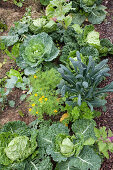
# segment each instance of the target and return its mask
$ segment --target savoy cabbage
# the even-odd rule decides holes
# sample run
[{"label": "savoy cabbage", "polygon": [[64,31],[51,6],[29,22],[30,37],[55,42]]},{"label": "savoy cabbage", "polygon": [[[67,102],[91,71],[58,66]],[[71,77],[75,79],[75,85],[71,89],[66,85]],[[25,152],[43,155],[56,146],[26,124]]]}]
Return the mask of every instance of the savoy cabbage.
[{"label": "savoy cabbage", "polygon": [[89,22],[93,24],[99,24],[105,19],[106,15],[107,12],[105,11],[106,7],[102,5],[101,6],[102,0],[72,0],[73,4],[74,9],[75,7],[75,12],[74,10],[75,14],[73,16],[73,22],[77,24],[81,24],[86,20],[84,19],[88,19]]},{"label": "savoy cabbage", "polygon": [[38,130],[35,128],[36,124],[36,122],[34,127],[32,122],[30,126],[27,125],[23,122],[19,121],[15,121],[13,122],[9,122],[4,125],[0,130],[0,170],[10,170],[14,169],[21,170],[32,170],[37,169],[41,170],[45,170],[45,168],[48,170],[52,170],[52,164],[50,159],[47,155],[43,149],[41,151],[38,147],[39,153],[37,150],[37,138],[36,140]]},{"label": "savoy cabbage", "polygon": [[37,147],[36,137],[37,135],[37,130],[33,129],[30,129],[24,122],[16,121],[14,122],[9,122],[8,124],[4,125],[2,129],[0,131],[0,165],[2,165],[6,166],[12,164],[14,162],[21,162],[25,159],[29,157],[35,151]]},{"label": "savoy cabbage", "polygon": [[20,54],[18,58],[16,59],[17,65],[21,67],[23,69],[25,69],[25,74],[34,74],[39,66],[44,62],[48,62],[53,60],[58,56],[59,52],[59,51],[54,44],[51,37],[47,34],[44,32],[41,33],[36,35],[28,36],[21,45],[19,50]]}]

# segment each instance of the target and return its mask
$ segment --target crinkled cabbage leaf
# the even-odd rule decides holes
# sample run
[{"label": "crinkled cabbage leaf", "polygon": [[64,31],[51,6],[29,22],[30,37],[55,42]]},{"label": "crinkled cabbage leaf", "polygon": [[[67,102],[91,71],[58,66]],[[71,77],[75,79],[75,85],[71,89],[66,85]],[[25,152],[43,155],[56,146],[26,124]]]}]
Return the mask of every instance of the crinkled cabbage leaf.
[{"label": "crinkled cabbage leaf", "polygon": [[54,60],[58,55],[59,53],[59,51],[54,44],[51,37],[47,34],[44,32],[39,34],[31,36],[28,36],[20,47],[19,52],[20,52],[20,56],[16,59],[17,65],[21,67],[23,69],[27,69],[27,72],[31,71],[33,72],[29,74],[34,74],[36,70],[37,67],[41,64],[46,61],[46,62]]}]

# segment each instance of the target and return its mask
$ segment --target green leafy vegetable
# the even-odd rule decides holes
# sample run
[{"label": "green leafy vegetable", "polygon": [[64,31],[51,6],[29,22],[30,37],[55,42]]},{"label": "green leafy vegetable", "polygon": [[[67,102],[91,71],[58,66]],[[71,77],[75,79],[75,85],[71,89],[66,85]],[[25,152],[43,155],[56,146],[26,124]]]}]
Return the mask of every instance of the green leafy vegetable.
[{"label": "green leafy vegetable", "polygon": [[[78,105],[80,106],[81,105],[81,101],[83,101],[87,102],[92,111],[93,109],[93,107],[99,107],[105,105],[106,101],[102,99],[101,100],[101,95],[109,91],[113,92],[113,82],[103,88],[98,88],[98,86],[103,79],[105,77],[110,75],[108,73],[109,69],[106,65],[108,60],[104,60],[98,64],[96,65],[91,56],[89,58],[88,66],[81,61],[80,54],[81,53],[77,52],[77,59],[79,60],[75,61],[74,59],[70,58],[71,63],[72,61],[73,67],[74,68],[69,69],[62,65],[61,66],[58,70],[61,74],[64,81],[63,82],[59,87],[60,91],[62,95],[67,97],[66,101],[68,104],[70,100],[75,105],[79,104]],[[85,87],[84,85],[85,82]]]},{"label": "green leafy vegetable", "polygon": [[14,160],[19,161],[17,160],[21,161],[20,160],[22,161],[30,155],[31,155],[32,152],[36,149],[37,145],[35,142],[33,149],[31,146],[32,146],[30,142],[28,137],[26,136],[17,136],[19,137],[15,137],[8,145],[4,150],[6,154],[6,156],[12,161],[16,161]]},{"label": "green leafy vegetable", "polygon": [[49,33],[55,31],[57,26],[55,22],[53,20],[47,21],[47,20],[43,18],[39,18],[37,19],[32,21],[32,22],[29,26],[30,31],[35,34],[37,34],[43,32]]},{"label": "green leafy vegetable", "polygon": [[57,22],[61,23],[63,27],[67,29],[67,27],[71,24],[72,18],[69,14],[68,16],[67,14],[72,8],[72,2],[70,2],[63,0],[52,0],[46,8],[46,15],[49,21],[51,19],[55,21],[56,22]]},{"label": "green leafy vegetable", "polygon": [[101,165],[101,161],[100,157],[96,154],[94,150],[88,146],[85,146],[84,148],[78,157],[74,158],[71,159],[69,163],[69,165],[79,169],[82,170],[88,170],[88,169],[92,170],[96,170],[100,169]]},{"label": "green leafy vegetable", "polygon": [[82,25],[81,24],[85,21],[86,17],[90,23],[91,22],[93,24],[98,24],[103,23],[101,22],[105,19],[106,15],[107,12],[105,11],[106,7],[102,5],[101,4],[102,1],[100,0],[79,0],[75,1],[77,0],[72,0],[73,4],[73,6],[75,9],[75,15],[73,15],[73,23],[78,24]]},{"label": "green leafy vegetable", "polygon": [[19,81],[22,82],[22,78],[20,73],[19,72],[19,71],[12,69],[11,68],[8,74],[8,75],[11,79],[12,76],[16,76],[18,79],[18,83]]},{"label": "green leafy vegetable", "polygon": [[57,57],[59,53],[59,51],[55,46],[50,36],[47,34],[43,32],[43,33],[31,36],[28,36],[20,47],[20,56],[16,59],[18,66],[19,66],[23,69],[25,69],[25,73],[30,74],[34,74],[38,66],[44,62],[44,61],[49,62],[47,61],[51,61]]},{"label": "green leafy vegetable", "polygon": [[14,163],[21,162],[25,159],[29,157],[35,150],[37,146],[36,138],[37,134],[37,130],[33,129],[30,129],[24,122],[16,121],[14,122],[9,122],[8,124],[4,125],[2,129],[0,131],[0,164],[5,166],[8,165],[10,166],[15,160],[16,162]]},{"label": "green leafy vegetable", "polygon": [[113,135],[111,130],[109,129],[107,133],[106,127],[102,126],[104,127],[102,127],[99,129],[95,128],[95,130],[94,128],[95,134],[98,140],[96,141],[98,145],[100,153],[101,152],[108,160],[109,157],[108,150],[112,152],[113,152],[113,145],[112,140],[111,140]]}]

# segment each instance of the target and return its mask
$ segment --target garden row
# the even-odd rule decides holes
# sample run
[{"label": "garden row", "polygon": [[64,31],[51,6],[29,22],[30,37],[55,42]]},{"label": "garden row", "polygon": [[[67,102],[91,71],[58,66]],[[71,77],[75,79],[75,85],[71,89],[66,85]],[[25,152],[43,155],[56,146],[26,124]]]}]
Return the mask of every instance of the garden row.
[{"label": "garden row", "polygon": [[[15,87],[21,89],[23,93],[20,98],[21,101],[27,100],[29,103],[29,114],[37,116],[36,120],[28,125],[20,121],[10,122],[4,125],[0,130],[0,170],[20,170],[18,169],[27,170],[53,170],[51,169],[60,170],[99,170],[104,159],[104,157],[109,158],[108,150],[109,151],[113,152],[113,134],[111,130],[106,130],[106,127],[97,128],[94,119],[102,114],[95,109],[101,107],[105,110],[106,109],[105,105],[107,101],[105,100],[106,92],[113,92],[113,82],[100,89],[100,83],[108,77],[110,76],[109,71],[110,70],[107,64],[108,60],[106,59],[101,61],[102,56],[113,55],[113,44],[107,39],[100,39],[99,33],[95,29],[94,25],[84,25],[83,22],[87,20],[93,24],[99,24],[106,18],[106,12],[101,0],[79,0],[75,1],[63,0],[56,0],[48,1],[40,0],[41,4],[47,6],[45,10],[45,15],[39,18],[32,19],[29,8],[23,17],[20,21],[14,23],[14,27],[11,28],[7,36],[1,36],[0,47],[3,54],[6,54],[17,63],[17,69],[11,69],[7,72],[5,77],[1,79],[0,96],[0,102],[3,110],[5,108],[5,104],[9,104],[13,108],[15,104],[15,100],[8,100],[7,96],[12,92]],[[59,114],[60,119],[59,122],[53,122],[50,118]],[[44,120],[45,114],[50,120]]]}]

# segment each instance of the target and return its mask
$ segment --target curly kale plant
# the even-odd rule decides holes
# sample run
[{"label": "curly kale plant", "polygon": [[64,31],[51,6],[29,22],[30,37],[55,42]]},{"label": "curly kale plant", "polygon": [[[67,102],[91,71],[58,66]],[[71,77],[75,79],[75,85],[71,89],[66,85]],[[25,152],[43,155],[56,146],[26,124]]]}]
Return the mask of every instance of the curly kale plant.
[{"label": "curly kale plant", "polygon": [[100,60],[100,57],[105,56],[108,54],[112,55],[113,53],[113,44],[107,39],[100,39],[100,35],[99,34],[95,29],[93,25],[87,25],[83,28],[82,28],[77,24],[73,24],[75,25],[69,26],[65,31],[60,25],[57,29],[56,32],[51,33],[50,35],[54,40],[55,41],[57,40],[58,42],[64,44],[61,50],[61,52],[60,61],[65,64],[69,63],[69,57],[74,58],[76,58],[76,51],[80,51],[81,55],[82,53],[81,57],[82,61],[87,62],[87,60],[89,57],[90,56],[97,62],[101,61]]},{"label": "curly kale plant", "polygon": [[31,36],[28,36],[20,47],[19,52],[20,52],[20,56],[18,57],[16,61],[17,61],[17,65],[21,67],[23,69],[25,69],[25,74],[32,74],[36,72],[37,68],[38,67],[44,62],[48,62],[53,60],[58,56],[59,52],[59,51],[55,46],[53,42],[51,37],[47,34],[43,32],[39,34]]},{"label": "curly kale plant", "polygon": [[93,61],[91,56],[89,56],[89,60],[88,65],[84,64],[81,60],[79,51],[78,53],[77,51],[77,61],[73,60],[75,59],[70,58],[70,62],[71,61],[73,66],[69,69],[62,65],[60,66],[62,67],[57,70],[61,73],[63,79],[60,85],[59,86],[60,91],[62,95],[67,97],[66,101],[70,104],[77,105],[77,103],[80,107],[82,101],[85,101],[90,107],[93,111],[93,107],[97,107],[104,106],[106,102],[107,101],[102,99],[103,93],[109,92],[113,92],[113,82],[112,82],[108,85],[102,88],[99,88],[98,86],[103,79],[108,76],[110,76],[110,74],[108,74],[109,69],[106,64],[107,64],[108,60],[107,59],[102,61],[98,64],[97,64]]},{"label": "curly kale plant", "polygon": [[101,6],[102,0],[72,0],[73,4],[73,6],[75,9],[75,16],[74,14],[73,19],[74,23],[78,24],[82,24],[85,20],[86,19],[88,18],[88,21],[92,23],[93,24],[99,24],[105,19],[106,15],[107,12],[105,11],[106,7],[102,5]]}]

